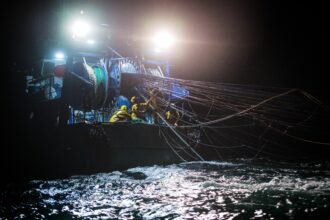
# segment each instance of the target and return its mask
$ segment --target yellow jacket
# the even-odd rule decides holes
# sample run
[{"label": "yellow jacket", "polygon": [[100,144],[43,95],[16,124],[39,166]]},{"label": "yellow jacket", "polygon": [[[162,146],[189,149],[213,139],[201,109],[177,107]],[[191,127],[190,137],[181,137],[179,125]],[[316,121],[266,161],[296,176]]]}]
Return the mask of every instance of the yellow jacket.
[{"label": "yellow jacket", "polygon": [[116,111],[110,119],[109,122],[127,121],[128,120],[131,118],[131,115],[124,110],[119,110],[117,111]]}]

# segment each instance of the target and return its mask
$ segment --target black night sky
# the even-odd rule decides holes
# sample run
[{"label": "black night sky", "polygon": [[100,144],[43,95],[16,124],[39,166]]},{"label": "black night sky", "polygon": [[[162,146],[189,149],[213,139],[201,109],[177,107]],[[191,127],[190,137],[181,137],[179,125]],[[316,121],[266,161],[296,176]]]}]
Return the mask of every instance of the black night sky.
[{"label": "black night sky", "polygon": [[88,14],[96,16],[99,22],[107,23],[112,30],[114,37],[124,42],[131,36],[145,37],[154,28],[165,26],[175,29],[179,39],[175,47],[173,59],[173,77],[188,79],[234,83],[253,84],[293,88],[298,87],[309,91],[326,102],[328,101],[328,81],[327,52],[328,38],[327,8],[324,3],[316,3],[312,1],[246,1],[242,0],[230,1],[223,0],[211,1],[171,1],[167,0],[147,1],[70,1],[59,0],[54,2],[44,1],[18,2],[14,1],[7,7],[3,22],[6,27],[4,32],[7,64],[9,75],[3,74],[6,114],[13,114],[19,123],[19,114],[17,109],[25,107],[20,98],[24,89],[23,73],[12,72],[14,64],[24,72],[32,67],[34,62],[40,60],[50,47],[48,43],[59,32],[58,23],[66,20],[61,15],[61,11],[66,10],[77,14],[82,9]]}]

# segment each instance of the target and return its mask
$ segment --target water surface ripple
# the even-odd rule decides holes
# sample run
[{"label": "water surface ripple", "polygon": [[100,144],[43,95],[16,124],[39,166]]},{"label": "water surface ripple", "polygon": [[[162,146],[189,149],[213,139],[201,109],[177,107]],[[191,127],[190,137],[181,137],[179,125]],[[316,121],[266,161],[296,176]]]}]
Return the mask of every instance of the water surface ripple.
[{"label": "water surface ripple", "polygon": [[267,161],[259,161],[237,160],[229,162],[192,162],[175,165],[163,166],[138,167],[119,172],[103,173],[86,176],[75,176],[65,179],[46,181],[37,180],[21,185],[8,185],[0,190],[0,219],[22,219],[26,218],[41,219],[287,219],[324,217],[330,210],[330,167],[328,163],[298,164],[278,163]]}]

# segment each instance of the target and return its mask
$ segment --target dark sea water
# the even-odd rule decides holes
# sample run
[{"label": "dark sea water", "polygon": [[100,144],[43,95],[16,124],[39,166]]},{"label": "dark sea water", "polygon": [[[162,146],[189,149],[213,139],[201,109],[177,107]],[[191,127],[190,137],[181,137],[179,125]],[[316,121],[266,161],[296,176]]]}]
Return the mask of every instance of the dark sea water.
[{"label": "dark sea water", "polygon": [[74,176],[69,178],[49,181],[35,180],[25,184],[9,184],[3,187],[0,192],[0,219],[7,219],[148,219],[324,219],[330,215],[330,163],[304,163],[294,164],[274,162],[263,160],[254,161],[244,160],[237,160],[228,162],[194,162],[165,166],[136,167],[122,172],[117,171],[86,176]]}]

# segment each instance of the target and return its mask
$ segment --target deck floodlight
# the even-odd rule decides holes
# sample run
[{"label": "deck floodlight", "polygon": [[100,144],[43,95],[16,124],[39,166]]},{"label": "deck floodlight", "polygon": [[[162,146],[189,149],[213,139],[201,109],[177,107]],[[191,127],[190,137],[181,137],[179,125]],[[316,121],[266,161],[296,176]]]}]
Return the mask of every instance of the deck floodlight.
[{"label": "deck floodlight", "polygon": [[58,59],[64,59],[65,57],[64,53],[60,52],[56,52],[55,54],[55,58]]},{"label": "deck floodlight", "polygon": [[85,42],[90,45],[94,45],[95,43],[95,41],[91,39],[89,39]]},{"label": "deck floodlight", "polygon": [[155,51],[163,51],[168,49],[174,42],[174,38],[169,32],[163,31],[164,32],[159,32],[154,36],[153,40],[155,44]]},{"label": "deck floodlight", "polygon": [[78,20],[79,21],[75,21],[72,26],[72,37],[75,38],[81,38],[86,37],[86,36],[90,31],[90,27],[88,23],[84,21]]}]

